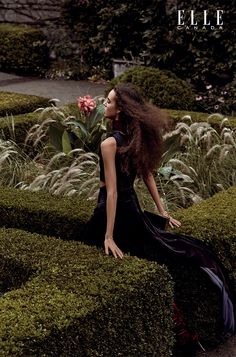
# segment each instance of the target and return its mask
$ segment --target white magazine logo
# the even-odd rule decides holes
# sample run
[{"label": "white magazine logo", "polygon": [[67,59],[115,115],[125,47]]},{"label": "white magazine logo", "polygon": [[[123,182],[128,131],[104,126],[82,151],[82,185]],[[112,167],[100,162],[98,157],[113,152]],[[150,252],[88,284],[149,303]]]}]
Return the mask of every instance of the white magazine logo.
[{"label": "white magazine logo", "polygon": [[[223,23],[224,25],[223,18],[223,10],[215,10],[214,18],[210,20],[209,17],[208,10],[204,10],[199,14],[198,12],[198,22],[196,19],[196,14],[195,10],[177,10],[177,28],[180,30],[184,29],[189,30],[196,30],[200,29],[207,30],[219,30],[223,29]],[[199,18],[200,16],[200,20],[199,22]]]}]

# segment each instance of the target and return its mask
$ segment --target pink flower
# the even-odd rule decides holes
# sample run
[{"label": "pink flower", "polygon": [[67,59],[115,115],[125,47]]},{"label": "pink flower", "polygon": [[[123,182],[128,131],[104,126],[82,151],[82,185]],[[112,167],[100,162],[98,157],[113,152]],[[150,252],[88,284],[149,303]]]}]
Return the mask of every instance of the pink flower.
[{"label": "pink flower", "polygon": [[83,97],[78,97],[77,100],[79,109],[86,115],[92,112],[96,106],[96,102],[92,99],[90,95],[87,95]]}]

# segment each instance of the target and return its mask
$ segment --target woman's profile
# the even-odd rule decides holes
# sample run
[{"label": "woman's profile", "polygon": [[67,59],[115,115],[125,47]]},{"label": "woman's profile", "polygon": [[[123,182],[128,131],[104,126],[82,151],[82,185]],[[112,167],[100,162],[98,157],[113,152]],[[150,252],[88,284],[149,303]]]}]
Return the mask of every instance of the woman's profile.
[{"label": "woman's profile", "polygon": [[126,251],[141,258],[154,259],[150,254],[150,248],[156,252],[156,256],[164,256],[168,259],[183,260],[196,265],[208,276],[211,281],[220,291],[222,295],[222,311],[224,333],[233,334],[235,329],[234,309],[221,265],[212,252],[201,242],[191,237],[178,234],[160,229],[153,220],[145,215],[140,206],[134,188],[134,181],[137,176],[143,179],[160,215],[167,217],[171,227],[180,227],[180,222],[172,217],[166,212],[159,195],[153,175],[153,171],[157,168],[163,152],[163,144],[162,139],[167,120],[166,115],[158,108],[147,102],[136,87],[128,84],[118,84],[109,93],[104,104],[105,108],[105,117],[111,121],[113,132],[101,143],[100,158],[100,188],[97,205],[92,216],[87,224],[83,242],[104,247],[106,255],[111,254],[116,258],[122,259]]}]

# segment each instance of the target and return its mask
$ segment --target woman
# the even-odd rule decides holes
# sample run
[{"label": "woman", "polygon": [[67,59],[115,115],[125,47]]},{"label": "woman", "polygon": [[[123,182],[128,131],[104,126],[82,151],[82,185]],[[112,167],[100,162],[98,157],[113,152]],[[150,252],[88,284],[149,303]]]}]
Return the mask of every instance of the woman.
[{"label": "woman", "polygon": [[141,209],[133,187],[136,176],[142,177],[151,195],[160,214],[168,218],[170,227],[179,227],[181,223],[166,213],[160,199],[152,172],[158,166],[162,153],[162,137],[166,124],[166,116],[156,107],[145,101],[136,88],[127,84],[119,84],[109,93],[105,102],[105,115],[112,123],[113,133],[101,143],[100,162],[100,189],[97,206],[86,228],[85,242],[105,247],[105,254],[112,253],[114,257],[122,259],[125,251],[143,258],[158,260],[164,256],[172,260],[189,261],[202,269],[216,286],[221,290],[223,301],[223,311],[224,333],[234,334],[234,311],[232,302],[229,296],[228,290],[222,268],[216,257],[207,249],[203,243],[190,237],[179,235],[159,229],[155,222],[144,214]]}]

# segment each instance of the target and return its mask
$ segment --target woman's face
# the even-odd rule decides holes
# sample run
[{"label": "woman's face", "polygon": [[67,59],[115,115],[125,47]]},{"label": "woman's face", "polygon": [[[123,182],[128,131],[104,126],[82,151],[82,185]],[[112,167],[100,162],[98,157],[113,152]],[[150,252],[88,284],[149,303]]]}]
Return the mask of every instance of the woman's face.
[{"label": "woman's face", "polygon": [[116,94],[114,90],[111,90],[108,95],[104,103],[105,110],[104,112],[104,116],[107,118],[112,120],[117,119],[118,115],[120,111],[118,109],[116,101]]}]

